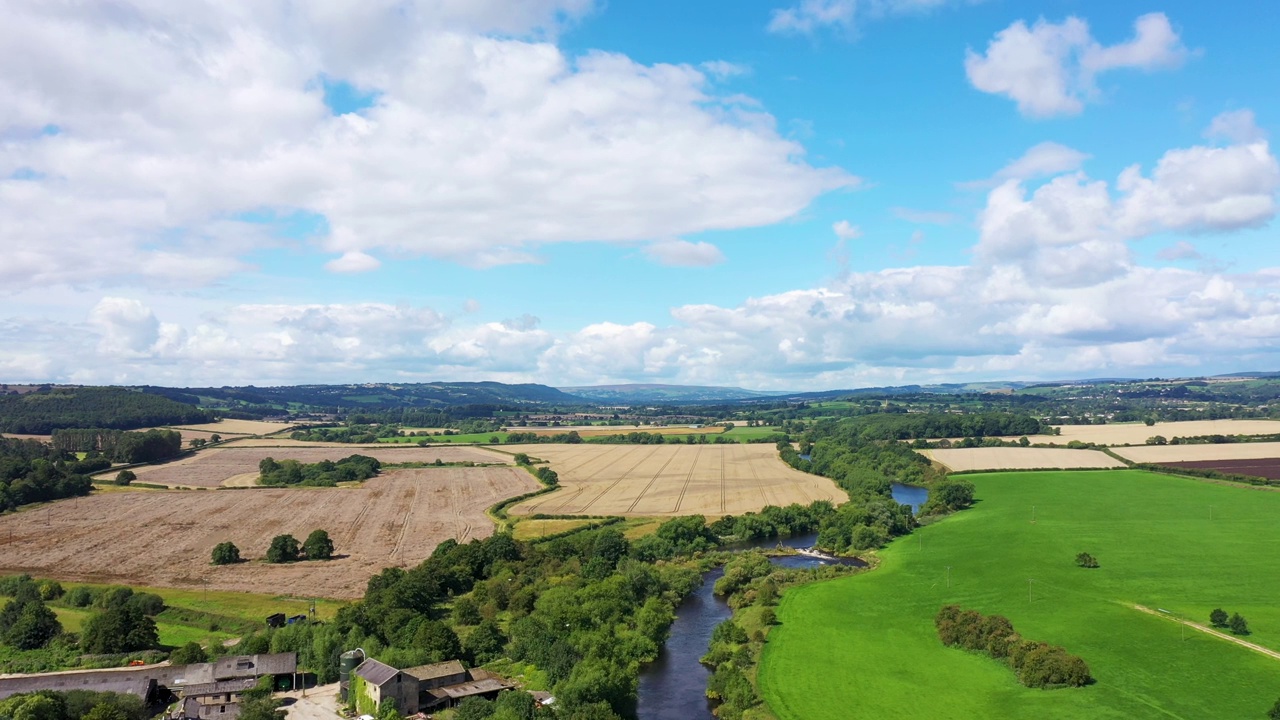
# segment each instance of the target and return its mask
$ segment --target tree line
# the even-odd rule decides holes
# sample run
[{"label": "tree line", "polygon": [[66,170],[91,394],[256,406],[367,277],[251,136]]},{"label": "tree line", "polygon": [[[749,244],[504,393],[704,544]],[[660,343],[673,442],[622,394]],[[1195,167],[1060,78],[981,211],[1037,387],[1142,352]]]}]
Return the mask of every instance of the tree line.
[{"label": "tree line", "polygon": [[[125,587],[94,590],[81,586],[67,593],[57,581],[36,582],[29,575],[0,578],[0,593],[11,598],[0,612],[0,641],[14,649],[27,651],[44,649],[54,645],[92,655],[118,654],[158,647],[158,633],[154,617],[165,610],[164,600],[153,593],[137,592]],[[66,632],[47,602],[60,601],[68,607],[91,608],[95,611],[84,624],[78,635]]]},{"label": "tree line", "polygon": [[131,432],[105,428],[61,429],[53,431],[51,442],[55,449],[69,453],[90,453],[116,463],[134,463],[159,462],[176,457],[182,453],[182,438],[178,431],[163,429],[153,429],[142,432]]},{"label": "tree line", "polygon": [[995,659],[1006,662],[1017,674],[1019,682],[1028,687],[1045,689],[1063,687],[1081,687],[1092,681],[1088,667],[1084,660],[1067,652],[1064,648],[1026,639],[1017,634],[1008,618],[998,615],[985,616],[975,610],[965,610],[956,605],[945,605],[935,617],[935,626],[943,644],[985,654]]},{"label": "tree line", "polygon": [[257,483],[266,486],[300,486],[335,487],[339,482],[362,481],[375,476],[380,472],[381,464],[377,459],[367,456],[354,454],[336,461],[325,460],[315,463],[303,463],[296,460],[288,459],[277,461],[273,458],[265,458],[259,462],[260,475]]},{"label": "tree line", "polygon": [[87,469],[65,453],[57,450],[48,444],[33,440],[19,440],[0,437],[0,512],[11,510],[28,504],[78,496],[88,495],[92,489],[92,482],[84,473]]}]

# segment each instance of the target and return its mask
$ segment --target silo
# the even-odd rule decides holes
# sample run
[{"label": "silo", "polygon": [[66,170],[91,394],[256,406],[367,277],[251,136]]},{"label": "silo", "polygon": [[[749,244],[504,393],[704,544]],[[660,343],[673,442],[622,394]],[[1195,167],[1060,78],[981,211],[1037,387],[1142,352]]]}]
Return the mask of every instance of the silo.
[{"label": "silo", "polygon": [[358,649],[345,652],[340,656],[340,700],[347,703],[350,683],[350,675],[354,670],[363,660],[365,655],[363,650]]}]

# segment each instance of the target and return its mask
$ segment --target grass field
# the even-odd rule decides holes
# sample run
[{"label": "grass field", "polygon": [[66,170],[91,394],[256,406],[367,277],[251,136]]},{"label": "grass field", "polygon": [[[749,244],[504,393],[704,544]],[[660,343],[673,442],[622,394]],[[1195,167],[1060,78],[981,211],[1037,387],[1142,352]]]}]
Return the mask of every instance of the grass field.
[{"label": "grass field", "polygon": [[723,434],[725,437],[733,439],[739,442],[746,442],[751,439],[765,437],[781,433],[782,429],[775,427],[753,427],[737,426]]},{"label": "grass field", "polygon": [[[1272,550],[1280,540],[1280,493],[1225,487],[1181,478],[1124,470],[1112,471],[972,475],[980,502],[972,508],[921,530],[881,551],[881,567],[861,575],[788,590],[777,612],[782,624],[770,634],[761,665],[761,689],[780,720],[862,717],[914,719],[1052,718],[1056,720],[1142,718],[1262,718],[1280,694],[1280,661],[1189,629],[1167,619],[1136,612],[1134,603],[1165,610],[1204,623],[1215,606],[1245,615],[1255,633],[1247,639],[1273,649],[1280,648],[1280,556]],[[1006,666],[988,658],[940,645],[931,620],[939,607],[947,603],[1007,616],[1023,636],[1064,646],[1087,661],[1097,682],[1086,688],[1045,691],[1023,688]],[[1075,567],[1072,557],[1082,550],[1096,555],[1102,567],[1088,570]]]},{"label": "grass field", "polygon": [[716,445],[663,444],[659,445],[511,445],[504,449],[546,459],[559,476],[560,487],[557,491],[521,502],[510,509],[511,514],[666,516],[697,514],[718,516],[759,510],[768,505],[808,504],[820,498],[841,504],[849,496],[827,478],[797,471],[781,461],[773,445],[720,444]]}]

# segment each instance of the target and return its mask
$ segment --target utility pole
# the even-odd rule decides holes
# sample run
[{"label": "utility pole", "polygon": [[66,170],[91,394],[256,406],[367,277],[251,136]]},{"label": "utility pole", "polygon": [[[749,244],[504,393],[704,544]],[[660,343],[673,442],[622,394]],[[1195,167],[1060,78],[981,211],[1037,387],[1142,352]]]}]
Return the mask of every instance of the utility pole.
[{"label": "utility pole", "polygon": [[1029,604],[1033,603],[1032,586],[1033,588],[1033,579],[1028,579],[1028,593]]},{"label": "utility pole", "polygon": [[1032,509],[1031,525],[1036,523],[1035,511],[1035,507],[1033,504]]},{"label": "utility pole", "polygon": [[1209,508],[1210,512],[1210,519],[1212,522],[1213,518],[1213,512],[1214,506],[1210,504]]},{"label": "utility pole", "polygon": [[946,566],[946,584],[948,589],[950,586],[949,575],[951,567],[952,566]]}]

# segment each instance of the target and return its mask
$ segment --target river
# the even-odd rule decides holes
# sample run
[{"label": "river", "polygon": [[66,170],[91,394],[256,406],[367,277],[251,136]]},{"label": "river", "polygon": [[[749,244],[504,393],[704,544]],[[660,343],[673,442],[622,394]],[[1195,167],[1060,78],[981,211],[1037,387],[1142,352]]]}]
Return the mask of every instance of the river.
[{"label": "river", "polygon": [[[710,670],[699,663],[699,659],[708,651],[711,635],[716,625],[732,616],[732,611],[724,601],[713,594],[714,583],[723,576],[723,567],[705,573],[702,585],[687,597],[677,609],[668,640],[655,661],[642,668],[638,686],[637,715],[639,720],[715,720],[705,693]],[[817,538],[815,534],[736,545],[733,549],[772,549],[779,543],[792,548],[811,547]],[[894,483],[893,496],[899,503],[911,505],[914,512],[927,498],[927,489]],[[807,556],[793,555],[770,558],[778,566],[792,568],[810,568],[825,564],[824,560]]]}]

